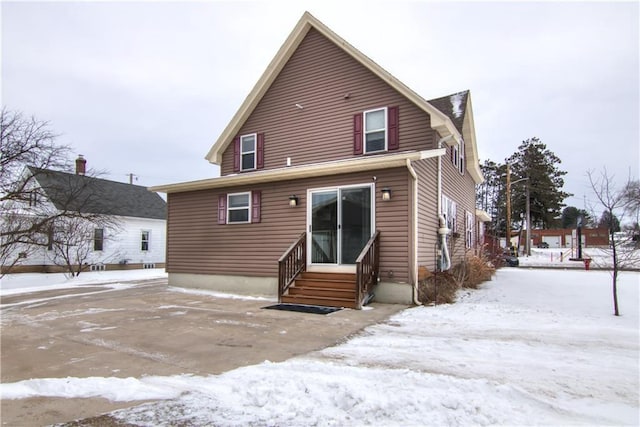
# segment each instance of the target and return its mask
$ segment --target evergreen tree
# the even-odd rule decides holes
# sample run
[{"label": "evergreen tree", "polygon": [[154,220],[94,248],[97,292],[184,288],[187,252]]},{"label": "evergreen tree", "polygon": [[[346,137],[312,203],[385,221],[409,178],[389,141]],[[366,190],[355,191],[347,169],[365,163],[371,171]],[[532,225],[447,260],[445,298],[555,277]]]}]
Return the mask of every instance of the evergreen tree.
[{"label": "evergreen tree", "polygon": [[593,226],[593,220],[591,216],[587,211],[583,209],[579,209],[573,206],[568,206],[563,209],[561,219],[561,228],[577,228],[577,221],[578,217],[583,217],[582,226],[585,227],[589,227]]},{"label": "evergreen tree", "polygon": [[511,181],[515,182],[519,179],[527,178],[529,179],[512,186],[512,218],[524,217],[526,210],[526,186],[529,186],[530,211],[533,228],[550,228],[554,223],[556,218],[560,216],[564,199],[572,195],[561,190],[564,184],[563,176],[568,173],[557,168],[562,161],[539,140],[536,136],[522,142],[517,152],[507,159],[512,173]]},{"label": "evergreen tree", "polygon": [[611,210],[605,210],[602,215],[598,224],[598,227],[603,228],[610,230],[614,233],[621,231],[620,222],[618,218],[614,213],[612,217]]}]

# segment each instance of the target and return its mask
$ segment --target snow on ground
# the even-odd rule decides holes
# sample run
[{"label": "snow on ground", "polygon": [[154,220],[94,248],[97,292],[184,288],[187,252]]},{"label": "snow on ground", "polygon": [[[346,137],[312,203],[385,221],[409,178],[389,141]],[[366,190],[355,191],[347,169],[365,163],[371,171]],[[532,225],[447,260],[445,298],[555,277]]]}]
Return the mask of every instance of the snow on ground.
[{"label": "snow on ground", "polygon": [[612,315],[610,274],[605,271],[504,269],[499,270],[494,280],[478,290],[462,292],[458,304],[406,309],[383,324],[368,327],[363,333],[340,345],[280,363],[264,363],[209,377],[186,375],[166,377],[36,379],[0,385],[0,395],[7,400],[34,396],[97,397],[121,401],[167,399],[111,413],[116,418],[135,425],[388,425],[481,425],[494,424],[527,425],[538,424],[639,425],[639,273],[622,273],[619,284],[620,318]]},{"label": "snow on ground", "polygon": [[83,272],[78,276],[72,278],[63,273],[28,273],[10,274],[3,277],[0,281],[0,295],[4,296],[8,295],[38,291],[57,289],[65,289],[79,286],[96,285],[126,281],[156,279],[159,278],[167,278],[167,273],[162,269],[137,269],[135,270],[123,270],[105,271]]}]

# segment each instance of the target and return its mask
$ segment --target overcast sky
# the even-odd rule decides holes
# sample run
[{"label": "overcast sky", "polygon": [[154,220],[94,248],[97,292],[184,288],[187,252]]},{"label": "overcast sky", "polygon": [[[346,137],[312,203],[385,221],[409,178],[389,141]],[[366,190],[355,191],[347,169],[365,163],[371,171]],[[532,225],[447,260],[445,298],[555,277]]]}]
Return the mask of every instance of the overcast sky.
[{"label": "overcast sky", "polygon": [[61,141],[87,157],[89,167],[108,171],[110,179],[127,182],[129,172],[139,176],[137,184],[150,186],[219,176],[219,169],[203,158],[245,98],[305,10],[309,12],[427,100],[467,89],[471,91],[480,159],[502,162],[526,139],[537,136],[562,160],[561,169],[567,171],[565,190],[576,195],[565,202],[580,208],[592,197],[585,171],[605,167],[621,181],[630,174],[639,177],[639,7],[637,2],[599,3],[452,2],[400,1],[335,2],[325,0],[285,2],[6,2],[2,2],[2,105],[49,122]]}]

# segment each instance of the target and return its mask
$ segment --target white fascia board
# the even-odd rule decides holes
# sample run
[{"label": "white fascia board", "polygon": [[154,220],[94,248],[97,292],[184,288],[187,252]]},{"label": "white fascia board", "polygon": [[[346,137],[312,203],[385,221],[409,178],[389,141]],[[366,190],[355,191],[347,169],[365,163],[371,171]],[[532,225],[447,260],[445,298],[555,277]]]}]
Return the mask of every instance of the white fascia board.
[{"label": "white fascia board", "polygon": [[434,150],[412,151],[391,154],[377,155],[350,159],[274,169],[230,175],[220,177],[194,181],[150,187],[149,191],[171,193],[247,185],[298,179],[310,178],[318,176],[334,175],[380,169],[386,169],[400,167],[406,167],[407,160],[415,161],[444,155],[445,149],[438,149]]}]

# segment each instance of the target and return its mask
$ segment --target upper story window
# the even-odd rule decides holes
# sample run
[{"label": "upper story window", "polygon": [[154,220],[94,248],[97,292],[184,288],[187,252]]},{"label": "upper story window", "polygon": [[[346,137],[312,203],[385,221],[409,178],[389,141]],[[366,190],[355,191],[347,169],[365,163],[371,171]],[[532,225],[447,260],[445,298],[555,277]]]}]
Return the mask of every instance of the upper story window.
[{"label": "upper story window", "polygon": [[382,151],[387,151],[387,108],[381,108],[381,109],[366,111],[364,112],[365,134],[365,153],[377,152]]},{"label": "upper story window", "polygon": [[150,236],[150,232],[147,230],[143,230],[141,233],[141,251],[149,251]]},{"label": "upper story window", "polygon": [[240,136],[241,154],[240,152],[241,160],[241,170],[250,170],[256,168],[256,146],[257,141],[256,134],[252,134],[248,135]]},{"label": "upper story window", "polygon": [[253,133],[239,136],[234,139],[234,172],[250,171],[263,168],[264,166],[264,133]]},{"label": "upper story window", "polygon": [[453,146],[451,150],[451,159],[452,163],[458,170],[462,174],[464,174],[465,168],[465,143],[462,139],[461,142]]},{"label": "upper story window", "polygon": [[353,127],[354,137],[353,135],[354,153],[356,155],[384,152],[399,149],[399,108],[396,106],[392,106],[369,110],[354,115]]}]

